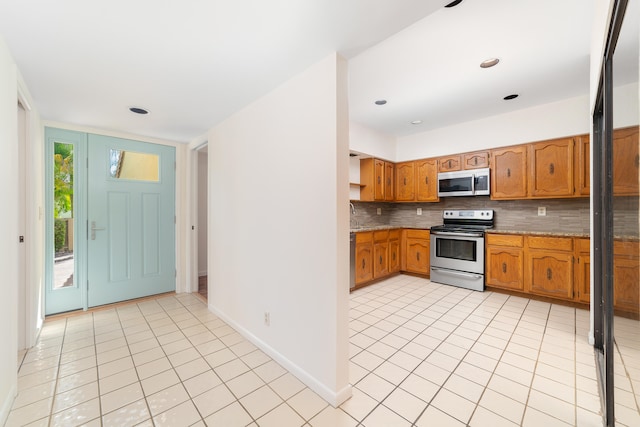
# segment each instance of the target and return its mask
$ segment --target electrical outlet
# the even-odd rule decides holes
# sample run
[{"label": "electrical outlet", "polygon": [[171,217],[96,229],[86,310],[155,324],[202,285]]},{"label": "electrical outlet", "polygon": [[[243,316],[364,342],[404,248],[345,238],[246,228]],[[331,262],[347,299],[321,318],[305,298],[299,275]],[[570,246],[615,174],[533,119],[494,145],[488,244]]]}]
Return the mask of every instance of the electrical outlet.
[{"label": "electrical outlet", "polygon": [[265,326],[270,326],[270,314],[269,312],[265,312],[264,315],[264,322]]},{"label": "electrical outlet", "polygon": [[417,215],[421,216],[422,214],[422,208],[417,208]]},{"label": "electrical outlet", "polygon": [[546,216],[546,207],[538,207],[538,216]]},{"label": "electrical outlet", "polygon": [[381,208],[377,208],[377,215],[381,215],[382,214],[382,210]]}]

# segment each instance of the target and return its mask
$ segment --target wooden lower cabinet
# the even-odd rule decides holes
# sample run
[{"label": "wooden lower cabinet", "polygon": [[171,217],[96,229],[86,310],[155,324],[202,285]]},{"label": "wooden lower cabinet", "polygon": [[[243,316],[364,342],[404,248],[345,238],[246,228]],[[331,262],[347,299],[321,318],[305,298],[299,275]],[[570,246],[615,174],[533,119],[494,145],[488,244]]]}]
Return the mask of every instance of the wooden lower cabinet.
[{"label": "wooden lower cabinet", "polygon": [[389,231],[385,230],[386,231],[377,231],[373,233],[374,237],[374,248],[373,257],[374,265],[373,278],[375,279],[387,276],[389,273],[389,243],[388,241]]},{"label": "wooden lower cabinet", "polygon": [[427,275],[430,275],[430,232],[427,230],[406,230],[405,247],[405,260],[404,269],[409,272]]},{"label": "wooden lower cabinet", "polygon": [[364,285],[373,280],[380,279],[400,271],[401,254],[400,249],[400,229],[394,229],[369,232],[360,232],[356,233],[355,276],[355,282],[356,286]]},{"label": "wooden lower cabinet", "polygon": [[486,261],[486,285],[493,286],[513,290],[524,291],[523,263],[523,236],[517,235],[501,235],[487,234]]},{"label": "wooden lower cabinet", "polygon": [[356,286],[367,282],[373,280],[373,232],[360,232],[356,234],[355,279]]},{"label": "wooden lower cabinet", "polygon": [[640,242],[636,241],[614,241],[613,280],[614,304],[614,308],[620,310],[628,312],[638,313],[640,308],[640,255],[639,250]]},{"label": "wooden lower cabinet", "polygon": [[575,297],[577,302],[590,303],[590,240],[581,238],[575,240],[576,246],[576,251],[574,269],[574,286],[576,293]]},{"label": "wooden lower cabinet", "polygon": [[574,296],[573,281],[573,238],[527,236],[526,241],[525,269],[527,289],[531,293],[543,296],[572,300]]},{"label": "wooden lower cabinet", "polygon": [[391,230],[389,233],[389,270],[388,268],[389,274],[396,273],[400,271],[401,256],[400,245],[400,230]]}]

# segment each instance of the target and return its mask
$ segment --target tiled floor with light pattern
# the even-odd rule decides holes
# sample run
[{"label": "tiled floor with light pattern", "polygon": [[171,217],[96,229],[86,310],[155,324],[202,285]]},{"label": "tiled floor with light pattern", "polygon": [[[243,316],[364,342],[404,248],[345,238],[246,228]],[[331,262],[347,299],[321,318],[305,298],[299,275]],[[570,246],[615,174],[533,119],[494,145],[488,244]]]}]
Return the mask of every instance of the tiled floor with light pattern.
[{"label": "tiled floor with light pattern", "polygon": [[[592,347],[586,341],[589,319],[588,311],[489,292],[480,293],[432,283],[428,280],[402,275],[353,292],[350,297],[350,380],[353,385],[353,397],[336,410],[209,311],[200,297],[188,294],[173,295],[47,321],[36,346],[23,355],[19,369],[19,393],[5,426],[129,426],[298,426],[331,427],[352,426],[383,427],[422,426],[600,426],[601,421]],[[618,344],[616,363],[617,425],[640,426],[640,331],[637,320],[615,319]]]}]

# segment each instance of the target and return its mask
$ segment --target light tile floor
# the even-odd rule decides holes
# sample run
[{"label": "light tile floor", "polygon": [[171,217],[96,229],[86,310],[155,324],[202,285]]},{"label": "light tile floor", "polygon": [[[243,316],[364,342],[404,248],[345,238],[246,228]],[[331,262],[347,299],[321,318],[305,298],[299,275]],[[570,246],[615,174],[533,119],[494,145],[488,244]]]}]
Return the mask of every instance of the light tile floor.
[{"label": "light tile floor", "polygon": [[[438,284],[409,276],[398,276],[350,294],[350,381],[354,385],[352,398],[335,410],[302,383],[207,310],[201,299],[189,294],[172,295],[46,322],[37,344],[22,357],[19,372],[19,393],[5,426],[72,426],[77,425],[102,426],[322,426],[492,426],[600,426],[601,421],[592,347],[586,341],[589,319],[588,311],[489,292],[480,293]],[[617,425],[640,426],[640,343],[637,322],[624,320],[616,323],[619,338],[616,368]]]}]

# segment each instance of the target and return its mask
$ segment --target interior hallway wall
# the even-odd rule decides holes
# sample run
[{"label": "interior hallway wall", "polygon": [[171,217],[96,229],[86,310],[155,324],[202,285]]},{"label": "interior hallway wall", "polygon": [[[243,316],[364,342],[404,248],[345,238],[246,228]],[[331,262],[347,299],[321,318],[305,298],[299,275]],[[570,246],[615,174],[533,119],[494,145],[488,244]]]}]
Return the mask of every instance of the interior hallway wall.
[{"label": "interior hallway wall", "polygon": [[348,279],[349,275],[348,118],[346,61],[332,54],[237,113],[210,131],[208,136],[209,166],[209,303],[211,309],[333,405],[339,404],[351,395],[348,379]]},{"label": "interior hallway wall", "polygon": [[17,363],[18,341],[17,334],[18,314],[17,310],[18,296],[17,288],[18,280],[18,236],[16,232],[18,228],[18,207],[19,199],[17,186],[12,184],[18,182],[18,165],[16,159],[18,158],[17,75],[17,68],[3,40],[0,38],[0,145],[5,161],[0,169],[0,180],[3,184],[3,207],[0,211],[0,235],[2,239],[0,246],[0,271],[2,271],[2,298],[0,298],[0,334],[2,341],[0,348],[0,424],[4,424],[17,390]]}]

